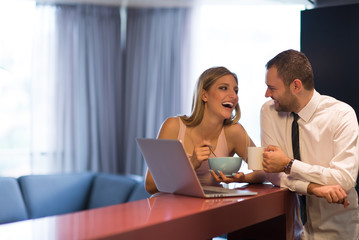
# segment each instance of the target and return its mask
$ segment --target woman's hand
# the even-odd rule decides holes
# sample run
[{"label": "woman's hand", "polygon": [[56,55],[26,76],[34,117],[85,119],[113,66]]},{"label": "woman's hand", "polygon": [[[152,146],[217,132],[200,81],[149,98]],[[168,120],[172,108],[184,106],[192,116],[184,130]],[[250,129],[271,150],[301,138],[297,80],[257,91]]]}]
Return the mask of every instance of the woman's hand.
[{"label": "woman's hand", "polygon": [[212,170],[211,169],[209,170],[213,177],[219,182],[232,183],[230,182],[249,183],[261,183],[265,182],[265,174],[263,170],[254,171],[250,173],[245,174],[242,172],[240,172],[232,174],[233,177],[227,177],[221,172],[219,172],[220,176],[220,177]]},{"label": "woman's hand", "polygon": [[193,153],[191,158],[191,162],[194,169],[195,169],[199,168],[203,161],[209,160],[208,159],[211,152],[209,148],[211,145],[212,144],[208,141],[203,141],[202,144],[195,146],[194,147]]},{"label": "woman's hand", "polygon": [[219,182],[231,183],[234,182],[240,182],[238,183],[246,182],[245,180],[245,176],[243,172],[235,173],[232,176],[234,177],[227,177],[220,171],[219,170],[220,177],[211,169],[210,168],[210,172],[215,179]]}]

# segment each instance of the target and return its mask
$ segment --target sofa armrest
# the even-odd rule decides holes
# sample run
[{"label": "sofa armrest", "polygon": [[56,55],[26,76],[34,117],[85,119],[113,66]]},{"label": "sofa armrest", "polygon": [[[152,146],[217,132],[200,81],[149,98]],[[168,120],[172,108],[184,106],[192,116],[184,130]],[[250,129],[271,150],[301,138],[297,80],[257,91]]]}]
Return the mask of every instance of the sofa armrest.
[{"label": "sofa armrest", "polygon": [[133,201],[144,199],[151,197],[151,195],[147,192],[145,188],[144,181],[142,181],[137,183],[128,200],[128,202]]},{"label": "sofa armrest", "polygon": [[126,175],[130,178],[133,179],[137,182],[136,185],[130,195],[128,201],[134,201],[144,199],[151,197],[151,195],[146,191],[145,186],[144,178],[143,176],[135,175]]},{"label": "sofa armrest", "polygon": [[28,219],[27,209],[26,209],[25,205],[20,189],[17,179],[9,177],[1,177],[0,180],[0,224],[7,223],[24,220]]}]

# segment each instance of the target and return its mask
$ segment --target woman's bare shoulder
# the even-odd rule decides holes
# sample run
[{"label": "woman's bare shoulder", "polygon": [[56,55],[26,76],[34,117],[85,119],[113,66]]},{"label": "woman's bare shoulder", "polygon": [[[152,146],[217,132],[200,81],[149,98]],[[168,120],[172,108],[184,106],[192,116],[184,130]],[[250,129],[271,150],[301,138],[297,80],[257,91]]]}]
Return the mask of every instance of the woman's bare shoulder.
[{"label": "woman's bare shoulder", "polygon": [[159,133],[158,138],[172,139],[176,139],[178,135],[179,129],[179,118],[177,117],[169,117],[163,122]]},{"label": "woman's bare shoulder", "polygon": [[242,135],[246,136],[246,132],[243,126],[239,123],[235,123],[235,124],[227,126],[224,127],[224,129],[226,136],[233,137],[239,136]]},{"label": "woman's bare shoulder", "polygon": [[167,128],[179,128],[179,119],[180,121],[179,117],[170,117],[168,118],[163,122],[162,127],[165,126]]},{"label": "woman's bare shoulder", "polygon": [[245,142],[245,146],[255,146],[255,145],[245,129],[240,123],[237,123],[230,126],[229,125],[226,131],[225,132],[227,139],[228,140],[235,145],[239,142]]}]

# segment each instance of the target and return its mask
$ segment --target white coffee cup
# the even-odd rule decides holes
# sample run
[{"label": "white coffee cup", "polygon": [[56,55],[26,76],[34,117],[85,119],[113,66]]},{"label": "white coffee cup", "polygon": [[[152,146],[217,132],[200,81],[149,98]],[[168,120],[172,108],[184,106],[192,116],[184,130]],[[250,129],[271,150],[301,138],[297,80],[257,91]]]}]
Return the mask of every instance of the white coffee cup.
[{"label": "white coffee cup", "polygon": [[248,169],[255,170],[262,170],[263,168],[262,164],[263,158],[263,154],[265,147],[248,147]]}]

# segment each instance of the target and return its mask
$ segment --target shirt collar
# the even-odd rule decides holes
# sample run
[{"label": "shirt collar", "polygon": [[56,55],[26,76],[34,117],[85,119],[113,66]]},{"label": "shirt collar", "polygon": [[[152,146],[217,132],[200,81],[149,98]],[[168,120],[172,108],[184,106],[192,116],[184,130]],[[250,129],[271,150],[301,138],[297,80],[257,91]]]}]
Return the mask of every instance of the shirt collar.
[{"label": "shirt collar", "polygon": [[308,103],[298,114],[302,120],[303,119],[306,122],[308,122],[313,115],[319,103],[320,99],[320,95],[315,89],[312,97]]}]

